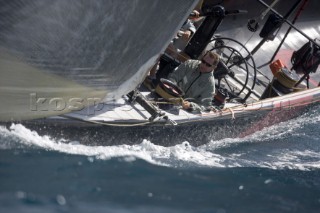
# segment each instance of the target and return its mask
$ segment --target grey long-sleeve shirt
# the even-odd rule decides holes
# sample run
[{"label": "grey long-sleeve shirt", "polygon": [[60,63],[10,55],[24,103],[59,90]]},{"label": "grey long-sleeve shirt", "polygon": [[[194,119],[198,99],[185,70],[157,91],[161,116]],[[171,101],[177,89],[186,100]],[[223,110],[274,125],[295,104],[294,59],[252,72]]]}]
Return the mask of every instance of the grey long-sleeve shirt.
[{"label": "grey long-sleeve shirt", "polygon": [[213,96],[215,92],[215,84],[214,79],[213,72],[205,73],[201,73],[199,70],[199,66],[201,62],[197,60],[188,60],[177,67],[168,77],[168,79],[174,82],[185,92],[185,97],[184,95],[185,100],[192,102],[191,106],[193,110],[202,110],[211,106],[212,106],[212,102]]}]

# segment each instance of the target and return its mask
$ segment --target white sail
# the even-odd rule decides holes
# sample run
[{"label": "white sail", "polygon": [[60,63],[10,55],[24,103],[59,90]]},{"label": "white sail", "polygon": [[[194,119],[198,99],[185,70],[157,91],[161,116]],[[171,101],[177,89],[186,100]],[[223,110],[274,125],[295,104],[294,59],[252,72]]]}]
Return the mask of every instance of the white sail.
[{"label": "white sail", "polygon": [[192,0],[124,0],[120,1],[104,0],[87,1],[69,0],[33,0],[27,1],[13,0],[0,3],[0,121],[24,120],[61,114],[84,107],[102,100],[104,96],[110,93],[112,97],[117,97],[126,93],[140,82],[191,11],[198,1]]}]

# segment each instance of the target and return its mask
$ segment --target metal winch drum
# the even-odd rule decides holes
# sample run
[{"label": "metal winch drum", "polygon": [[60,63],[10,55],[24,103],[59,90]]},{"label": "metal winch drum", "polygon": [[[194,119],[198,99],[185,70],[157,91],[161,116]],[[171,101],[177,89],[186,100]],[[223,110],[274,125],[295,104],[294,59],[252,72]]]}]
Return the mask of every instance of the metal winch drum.
[{"label": "metal winch drum", "polygon": [[166,100],[173,103],[181,103],[182,98],[184,95],[184,93],[176,84],[169,80],[162,78],[161,78],[159,83],[158,84],[155,89],[155,92],[160,96]]}]

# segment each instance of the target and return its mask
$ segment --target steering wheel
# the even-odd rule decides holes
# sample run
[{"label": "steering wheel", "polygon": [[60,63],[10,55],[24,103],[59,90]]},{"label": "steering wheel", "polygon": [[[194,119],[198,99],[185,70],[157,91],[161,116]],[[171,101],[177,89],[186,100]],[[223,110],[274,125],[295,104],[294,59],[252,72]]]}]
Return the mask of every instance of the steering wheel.
[{"label": "steering wheel", "polygon": [[227,70],[226,75],[222,77],[223,82],[232,98],[238,97],[244,102],[247,100],[252,92],[256,82],[256,66],[253,58],[251,54],[244,45],[234,39],[222,37],[218,37],[211,40],[211,44],[213,45],[209,51],[215,52],[220,56],[220,60],[224,66]]}]

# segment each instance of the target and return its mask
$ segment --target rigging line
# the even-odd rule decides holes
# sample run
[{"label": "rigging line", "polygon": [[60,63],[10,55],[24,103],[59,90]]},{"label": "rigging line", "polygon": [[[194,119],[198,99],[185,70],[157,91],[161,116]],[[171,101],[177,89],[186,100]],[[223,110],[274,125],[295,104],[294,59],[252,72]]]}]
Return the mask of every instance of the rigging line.
[{"label": "rigging line", "polygon": [[[243,45],[244,46],[248,45],[247,44],[253,37],[256,33],[257,32],[253,32],[249,38]],[[243,48],[243,47],[240,49],[240,52]]]},{"label": "rigging line", "polygon": [[148,124],[153,123],[148,121],[146,122],[131,124],[117,124],[104,122],[94,121],[87,121],[85,122],[96,124],[107,126],[122,127],[129,127],[140,126],[144,126]]},{"label": "rigging line", "polygon": [[69,119],[81,121],[86,123],[97,124],[107,126],[125,127],[142,126],[152,123],[153,122],[148,121],[140,123],[130,124],[119,124],[104,122],[97,121],[85,120],[80,118],[76,118],[71,116],[64,115],[60,115],[60,117],[67,118]]},{"label": "rigging line", "polygon": [[[258,68],[260,68],[272,62],[276,56],[286,39],[292,29],[292,25],[291,27],[290,25],[286,32],[280,43],[277,48],[270,60],[266,63],[259,66]],[[294,25],[298,18],[301,14],[305,7],[308,1],[309,0],[304,0],[304,1],[297,12],[293,20],[292,19],[292,24]],[[300,4],[300,1],[299,2]]]},{"label": "rigging line", "polygon": [[[251,33],[251,35],[243,45],[243,47],[242,45],[239,51],[240,53],[248,43],[253,37],[257,32],[258,31],[255,31]],[[240,32],[236,34],[239,34],[243,31],[241,30],[246,28],[246,24],[245,24],[240,26],[243,26],[237,29],[239,30],[236,31]]]},{"label": "rigging line", "polygon": [[189,121],[191,118],[189,115],[189,113],[184,110],[180,110],[180,113],[181,111],[184,115],[185,113],[185,115]]},{"label": "rigging line", "polygon": [[174,102],[162,101],[149,101],[150,103],[155,104],[162,104],[175,105],[180,105],[175,103]]},{"label": "rigging line", "polygon": [[[279,17],[283,19],[283,21],[287,23],[289,25],[295,30],[298,32],[307,39],[315,45],[318,46],[320,45],[318,44],[305,33],[292,24],[291,22],[287,20],[287,17],[284,17],[279,13],[275,10],[271,8],[271,11],[275,14],[279,16]],[[267,6],[267,4],[261,0],[258,0],[262,5]],[[287,13],[286,15],[288,15]]]}]

